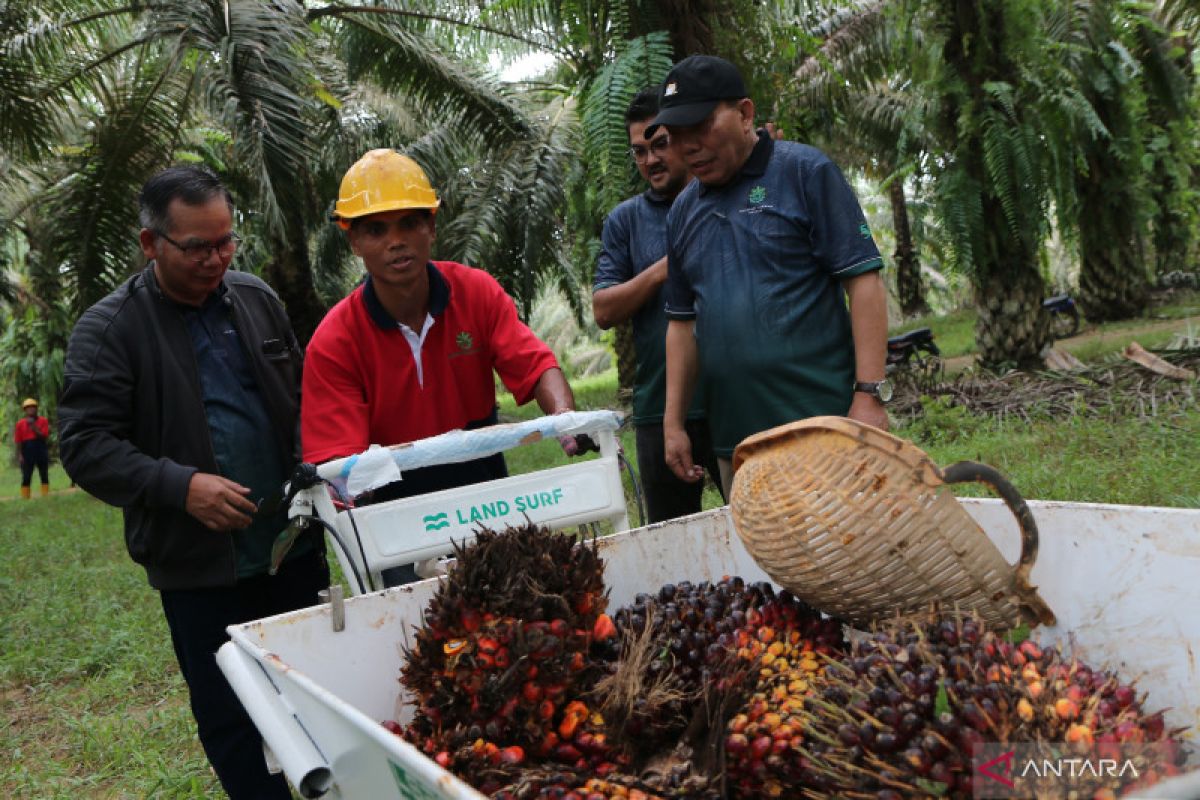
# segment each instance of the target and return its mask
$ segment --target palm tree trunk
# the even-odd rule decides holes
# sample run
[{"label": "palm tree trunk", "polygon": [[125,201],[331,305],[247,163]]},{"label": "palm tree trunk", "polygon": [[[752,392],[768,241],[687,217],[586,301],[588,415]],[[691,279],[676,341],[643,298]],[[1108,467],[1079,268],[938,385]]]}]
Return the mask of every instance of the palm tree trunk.
[{"label": "palm tree trunk", "polygon": [[1079,221],[1081,260],[1079,304],[1085,316],[1092,322],[1101,322],[1128,319],[1139,315],[1147,306],[1149,279],[1143,257],[1142,239],[1131,210],[1122,200],[1130,199],[1121,194],[1114,195],[1100,193],[1099,187],[1094,187],[1084,199]]},{"label": "palm tree trunk", "polygon": [[669,32],[675,61],[694,54],[715,54],[715,41],[712,26],[715,6],[712,0],[658,0],[659,16]]},{"label": "palm tree trunk", "polygon": [[912,237],[902,179],[897,178],[892,181],[888,188],[888,195],[891,206],[896,247],[894,253],[896,268],[897,293],[903,315],[907,317],[916,316],[927,313],[929,309],[925,299],[921,280],[920,265]]},{"label": "palm tree trunk", "polygon": [[[976,300],[978,315],[975,332],[981,365],[989,369],[1018,368],[1034,368],[1042,366],[1042,353],[1052,342],[1048,315],[1041,305],[1045,287],[1033,253],[1023,253],[1020,244],[1006,235],[1004,226],[999,225],[986,236],[990,240],[988,250],[996,263],[981,264],[975,280]],[[993,209],[990,219],[999,218],[1000,209]]]},{"label": "palm tree trunk", "polygon": [[278,294],[286,309],[296,335],[301,345],[305,345],[324,316],[326,309],[315,291],[307,245],[302,238],[285,242],[272,236],[275,256],[264,268],[264,278]]}]

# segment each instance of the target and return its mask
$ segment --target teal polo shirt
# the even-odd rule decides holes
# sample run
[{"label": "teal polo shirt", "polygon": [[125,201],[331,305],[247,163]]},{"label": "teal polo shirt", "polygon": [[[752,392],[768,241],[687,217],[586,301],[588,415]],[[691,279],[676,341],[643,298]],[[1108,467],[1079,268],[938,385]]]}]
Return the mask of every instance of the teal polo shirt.
[{"label": "teal polo shirt", "polygon": [[699,383],[707,393],[708,418],[716,454],[727,459],[743,438],[775,426],[817,415],[846,415],[852,401],[855,363],[850,321],[842,280],[882,268],[882,260],[855,194],[836,165],[821,150],[802,144],[771,140],[764,132],[740,172],[725,186],[712,188],[693,181],[676,199],[668,215],[668,280],[664,291],[666,317],[676,320],[694,320],[700,363]]},{"label": "teal polo shirt", "polygon": [[[602,248],[598,258],[593,289],[597,291],[628,282],[667,254],[667,216],[673,200],[650,189],[623,202],[613,209],[605,221],[602,232]],[[662,423],[665,403],[665,340],[667,320],[664,310],[664,296],[662,287],[631,318],[637,363],[633,393],[633,425],[640,426]],[[689,419],[703,418],[703,403],[698,392],[692,402]]]}]

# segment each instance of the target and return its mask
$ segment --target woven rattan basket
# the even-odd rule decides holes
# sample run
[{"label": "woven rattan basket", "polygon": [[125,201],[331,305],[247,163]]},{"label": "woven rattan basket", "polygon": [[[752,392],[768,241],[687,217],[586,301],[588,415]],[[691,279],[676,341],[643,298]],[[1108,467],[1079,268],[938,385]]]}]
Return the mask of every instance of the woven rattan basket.
[{"label": "woven rattan basket", "polygon": [[[860,626],[902,612],[926,608],[934,601],[975,611],[994,626],[1011,627],[1023,622],[1053,624],[1054,615],[1027,580],[1037,553],[1037,529],[1028,507],[1008,482],[992,467],[965,461],[941,471],[923,451],[905,440],[842,417],[818,417],[764,431],[744,440],[735,451],[731,508],[735,526],[748,551],[775,581],[818,609]],[[1011,567],[950,491],[946,484],[978,480],[995,488],[1013,512],[1022,531],[1022,555],[1017,565]]]}]

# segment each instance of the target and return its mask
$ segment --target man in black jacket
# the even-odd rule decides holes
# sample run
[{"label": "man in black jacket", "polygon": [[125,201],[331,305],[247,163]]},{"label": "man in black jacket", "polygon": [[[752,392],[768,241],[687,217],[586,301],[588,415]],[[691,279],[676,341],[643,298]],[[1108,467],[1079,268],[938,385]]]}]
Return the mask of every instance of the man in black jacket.
[{"label": "man in black jacket", "polygon": [[267,772],[257,731],[217,667],[214,651],[227,639],[226,626],[310,605],[330,579],[319,534],[300,538],[274,575],[268,575],[273,542],[288,520],[277,495],[299,456],[298,415],[302,354],[280,301],[267,284],[248,274],[227,271],[238,245],[230,194],[212,173],[192,165],[167,169],[149,180],[140,194],[140,244],[149,265],[81,316],[69,341],[60,406],[60,450],[67,473],[85,490],[124,511],[127,549],[159,592],[178,661],[188,687],[201,742],[226,791],[234,798],[290,798],[285,780]]}]

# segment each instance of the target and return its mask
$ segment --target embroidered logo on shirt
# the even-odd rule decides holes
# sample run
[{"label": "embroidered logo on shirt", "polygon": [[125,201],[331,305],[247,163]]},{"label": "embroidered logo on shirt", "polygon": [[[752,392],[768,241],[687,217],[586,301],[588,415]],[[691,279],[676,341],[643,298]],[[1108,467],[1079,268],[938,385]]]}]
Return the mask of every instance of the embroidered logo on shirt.
[{"label": "embroidered logo on shirt", "polygon": [[767,192],[766,188],[760,185],[754,187],[749,193],[748,198],[749,202],[756,205],[760,204],[765,200]]},{"label": "embroidered logo on shirt", "polygon": [[465,350],[470,350],[473,344],[473,339],[470,333],[462,330],[456,337],[456,342],[460,350],[467,351]]},{"label": "embroidered logo on shirt", "polygon": [[859,232],[864,239],[871,239],[871,232],[867,224],[864,223],[859,225]]}]

